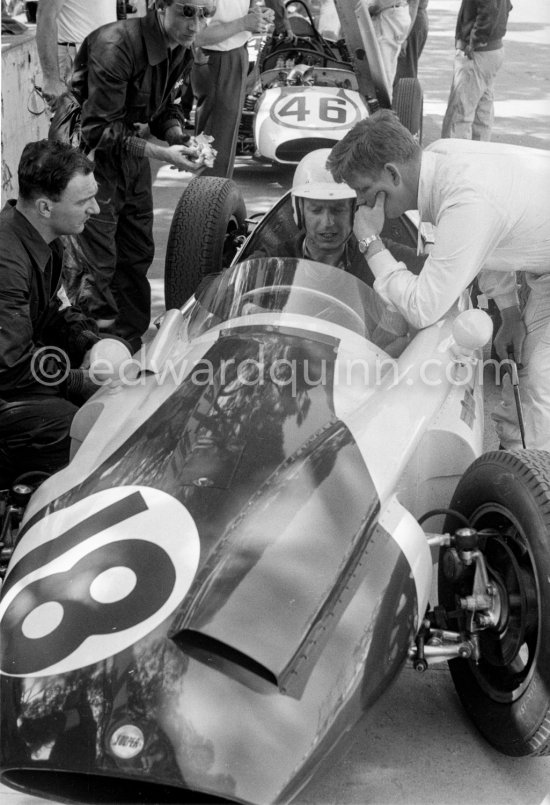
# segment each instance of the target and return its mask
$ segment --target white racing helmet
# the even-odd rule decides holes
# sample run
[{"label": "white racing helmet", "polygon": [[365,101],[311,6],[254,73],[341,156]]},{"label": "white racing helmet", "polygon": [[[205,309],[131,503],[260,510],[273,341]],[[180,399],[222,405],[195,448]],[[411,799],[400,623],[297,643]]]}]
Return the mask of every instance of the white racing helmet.
[{"label": "white racing helmet", "polygon": [[333,178],[330,172],[325,166],[331,149],[323,148],[311,152],[304,156],[297,166],[294,174],[291,192],[294,220],[298,227],[302,229],[302,210],[298,199],[311,199],[323,201],[329,201],[345,199],[353,200],[357,198],[356,192],[345,183],[337,183]]}]

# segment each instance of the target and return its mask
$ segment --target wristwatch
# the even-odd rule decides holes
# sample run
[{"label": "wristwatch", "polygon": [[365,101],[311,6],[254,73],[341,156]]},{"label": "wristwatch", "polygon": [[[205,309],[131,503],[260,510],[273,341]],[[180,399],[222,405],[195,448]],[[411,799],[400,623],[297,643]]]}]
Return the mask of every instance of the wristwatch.
[{"label": "wristwatch", "polygon": [[363,254],[365,254],[371,244],[377,241],[382,241],[378,234],[374,234],[369,236],[358,241],[358,245],[359,251]]}]

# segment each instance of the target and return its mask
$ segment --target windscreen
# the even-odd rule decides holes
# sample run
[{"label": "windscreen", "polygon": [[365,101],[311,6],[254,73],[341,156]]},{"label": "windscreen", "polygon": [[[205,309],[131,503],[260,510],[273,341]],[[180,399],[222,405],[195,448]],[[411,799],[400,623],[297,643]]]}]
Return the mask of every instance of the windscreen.
[{"label": "windscreen", "polygon": [[372,304],[373,291],[360,280],[339,268],[304,259],[271,257],[246,260],[212,278],[207,278],[203,286],[197,293],[197,302],[190,312],[188,336],[194,337],[224,322],[256,314],[277,313],[296,314],[336,324],[368,338],[365,316]]}]

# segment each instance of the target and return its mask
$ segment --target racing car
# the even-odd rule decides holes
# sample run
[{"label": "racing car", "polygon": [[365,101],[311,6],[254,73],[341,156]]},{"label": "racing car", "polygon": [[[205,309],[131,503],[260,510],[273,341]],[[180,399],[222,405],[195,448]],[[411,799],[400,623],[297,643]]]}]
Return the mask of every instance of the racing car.
[{"label": "racing car", "polygon": [[[333,40],[318,30],[319,13],[313,14],[305,0],[296,0],[286,4],[290,11],[289,18],[296,38],[294,42],[279,38],[269,38],[257,56],[257,62],[251,74],[256,79],[245,101],[238,138],[238,153],[253,155],[258,159],[276,164],[297,164],[305,154],[315,149],[333,146],[360,120],[382,107],[392,106],[385,80],[381,72],[381,57],[368,15],[364,15],[366,46],[370,79],[366,87],[360,86],[348,45],[344,38]],[[393,109],[406,127],[420,139],[422,127],[422,92],[418,80],[406,78],[398,82],[393,100]]]},{"label": "racing car", "polygon": [[[490,744],[510,756],[550,754],[550,459],[544,451],[495,451],[482,455],[481,346],[490,338],[491,324],[484,311],[468,309],[466,295],[438,323],[418,332],[396,359],[373,343],[362,316],[366,286],[348,272],[300,258],[254,257],[260,246],[285,231],[285,198],[253,231],[227,269],[206,276],[188,299],[171,277],[171,303],[152,342],[117,367],[117,375],[81,408],[74,421],[71,464],[39,486],[25,509],[0,598],[1,778],[9,787],[74,802],[232,802],[260,805],[291,802],[408,663],[421,672],[445,658],[465,709]],[[396,221],[394,239],[419,241],[414,219]],[[428,604],[435,572],[438,588],[437,605]]]}]

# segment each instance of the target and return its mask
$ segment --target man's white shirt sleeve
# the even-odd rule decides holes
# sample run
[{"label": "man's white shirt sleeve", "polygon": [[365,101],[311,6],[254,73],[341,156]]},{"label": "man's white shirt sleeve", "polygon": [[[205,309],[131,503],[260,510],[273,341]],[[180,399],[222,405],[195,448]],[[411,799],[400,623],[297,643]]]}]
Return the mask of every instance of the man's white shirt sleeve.
[{"label": "man's white shirt sleeve", "polygon": [[[375,276],[374,288],[386,301],[400,311],[414,327],[421,328],[432,324],[444,315],[478,274],[502,238],[505,223],[499,210],[473,194],[469,197],[463,196],[458,204],[449,203],[441,210],[435,223],[436,229],[435,243],[419,275],[412,274],[403,263],[396,261],[387,249],[369,259],[369,265]],[[507,265],[504,271],[491,271],[490,294],[501,308],[514,303],[515,295],[515,283]]]}]

